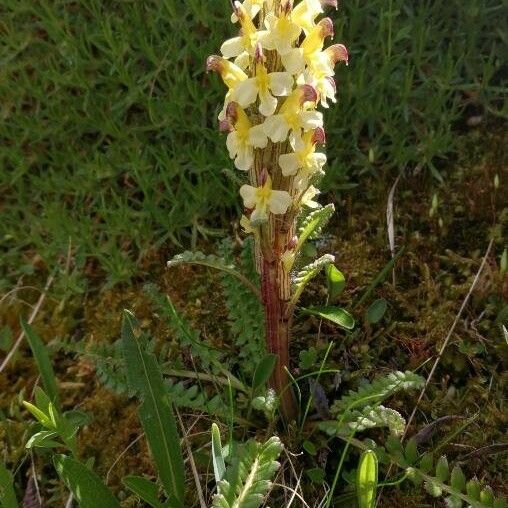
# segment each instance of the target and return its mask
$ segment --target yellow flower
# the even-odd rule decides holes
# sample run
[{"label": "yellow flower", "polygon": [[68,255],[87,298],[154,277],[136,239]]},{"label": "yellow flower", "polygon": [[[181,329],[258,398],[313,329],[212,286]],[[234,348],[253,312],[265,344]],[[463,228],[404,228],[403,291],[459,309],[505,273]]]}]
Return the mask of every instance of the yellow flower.
[{"label": "yellow flower", "polygon": [[317,129],[314,131],[309,131],[304,134],[294,147],[295,152],[286,154],[280,155],[279,160],[279,165],[284,176],[291,176],[296,174],[300,168],[301,174],[311,176],[320,171],[326,162],[326,155],[322,153],[315,153],[317,142],[324,143],[324,133],[323,129]]},{"label": "yellow flower", "polygon": [[305,104],[309,102],[315,102],[317,99],[317,93],[315,89],[308,85],[302,85],[297,88],[285,101],[281,107],[279,113],[267,118],[263,124],[266,135],[274,142],[280,142],[284,141],[289,137],[291,144],[295,145],[301,137],[302,130],[306,131],[322,127],[323,123],[322,113],[312,110],[307,110]]},{"label": "yellow flower", "polygon": [[227,40],[221,45],[221,52],[225,59],[240,57],[240,63],[242,60],[245,64],[245,58],[244,53],[252,57],[254,56],[257,44],[267,35],[267,31],[258,31],[255,26],[252,20],[249,16],[244,7],[239,1],[234,2],[235,13],[239,20],[241,27],[241,35]]},{"label": "yellow flower", "polygon": [[288,53],[281,55],[282,62],[287,71],[295,74],[299,74],[304,71],[306,65],[311,66],[319,53],[322,51],[325,38],[334,35],[333,24],[330,18],[324,18],[311,30],[305,38],[300,47],[291,49]]},{"label": "yellow flower", "polygon": [[265,22],[265,26],[268,32],[263,41],[263,45],[266,49],[278,51],[280,55],[286,54],[292,49],[293,43],[297,40],[301,33],[302,29],[299,25],[293,22],[292,18],[290,1],[281,7],[279,17],[272,12],[266,14]]},{"label": "yellow flower", "polygon": [[334,68],[338,61],[345,62],[348,66],[349,56],[347,48],[342,44],[335,44],[322,51],[315,54],[310,64],[309,70],[317,76],[334,76]]},{"label": "yellow flower", "polygon": [[267,138],[262,125],[252,125],[248,117],[242,108],[239,107],[237,103],[232,102],[227,106],[226,116],[227,120],[223,124],[229,132],[226,142],[230,157],[235,160],[235,165],[239,170],[247,171],[252,167],[254,160],[254,148],[265,148],[267,144]]},{"label": "yellow flower", "polygon": [[315,20],[318,15],[324,13],[323,4],[327,4],[337,8],[337,0],[302,0],[293,10],[291,15],[293,22],[302,28],[307,35],[315,26]]},{"label": "yellow flower", "polygon": [[264,184],[258,187],[254,187],[249,185],[243,185],[240,189],[240,194],[243,199],[245,207],[249,209],[253,209],[250,219],[251,226],[255,227],[267,221],[269,211],[273,214],[285,214],[291,203],[292,199],[288,192],[272,189],[272,182],[270,176],[266,174],[266,180]]},{"label": "yellow flower", "polygon": [[259,111],[265,116],[270,116],[275,112],[278,102],[274,96],[286,96],[290,94],[292,90],[294,82],[293,76],[289,73],[285,72],[278,72],[268,73],[263,61],[263,57],[261,48],[259,45],[256,55],[255,77],[246,79],[237,85],[231,96],[232,100],[238,102],[241,107],[245,108],[255,102],[258,96],[260,100]]},{"label": "yellow flower", "polygon": [[308,84],[312,86],[317,90],[319,97],[319,102],[323,107],[328,108],[328,99],[335,103],[337,102],[335,95],[336,93],[336,84],[334,78],[326,75],[326,73],[321,70],[318,72],[314,72],[307,68],[297,79],[297,84]]},{"label": "yellow flower", "polygon": [[[265,3],[267,4],[267,8],[272,9],[272,0],[244,0],[243,4],[242,4],[246,12],[251,19],[254,19],[260,11]],[[238,21],[238,17],[236,13],[232,13],[231,20],[234,24]]]}]

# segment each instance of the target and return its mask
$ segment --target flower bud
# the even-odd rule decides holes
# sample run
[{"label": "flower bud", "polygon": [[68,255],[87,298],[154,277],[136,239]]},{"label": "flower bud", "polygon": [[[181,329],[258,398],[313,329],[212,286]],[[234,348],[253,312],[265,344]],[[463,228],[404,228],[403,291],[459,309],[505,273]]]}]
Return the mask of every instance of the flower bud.
[{"label": "flower bud", "polygon": [[259,186],[264,186],[266,183],[268,179],[268,172],[266,168],[263,168],[259,176],[259,183],[258,181]]},{"label": "flower bud", "polygon": [[238,118],[238,104],[235,102],[231,102],[227,105],[226,112],[226,119],[233,125],[235,124]]}]

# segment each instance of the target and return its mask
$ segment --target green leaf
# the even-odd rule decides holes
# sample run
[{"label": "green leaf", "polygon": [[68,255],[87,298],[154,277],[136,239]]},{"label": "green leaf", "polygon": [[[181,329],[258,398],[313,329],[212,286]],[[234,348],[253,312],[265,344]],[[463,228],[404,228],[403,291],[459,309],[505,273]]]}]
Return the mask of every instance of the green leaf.
[{"label": "green leaf", "polygon": [[54,429],[54,425],[49,416],[32,404],[26,401],[22,401],[24,406],[43,426],[47,428]]},{"label": "green leaf", "polygon": [[447,479],[449,475],[449,467],[447,458],[445,456],[441,456],[437,463],[436,468],[436,478],[441,482],[445,482]]},{"label": "green leaf", "polygon": [[306,470],[307,477],[308,476],[312,483],[319,485],[322,485],[325,479],[325,472],[322,468],[316,467]]},{"label": "green leaf", "polygon": [[343,328],[347,330],[352,330],[355,325],[355,321],[353,317],[349,312],[342,308],[333,306],[324,306],[320,307],[313,307],[309,309],[303,308],[302,311],[308,314],[315,315],[323,318],[333,322]]},{"label": "green leaf", "polygon": [[277,355],[272,353],[268,353],[260,360],[256,367],[253,377],[252,384],[252,388],[254,391],[260,388],[266,384],[270,377],[274,369],[277,362]]},{"label": "green leaf", "polygon": [[317,360],[317,351],[315,347],[311,346],[308,350],[304,350],[300,351],[299,356],[299,368],[303,370],[308,370],[316,364]]},{"label": "green leaf", "polygon": [[451,486],[459,492],[463,492],[466,484],[466,478],[460,466],[456,465],[452,470],[451,474],[451,478],[450,482]]},{"label": "green leaf", "polygon": [[161,482],[173,507],[183,507],[185,471],[180,446],[180,440],[171,406],[168,403],[161,372],[154,356],[143,349],[141,340],[137,340],[136,335],[140,335],[133,314],[125,310],[122,329],[122,342],[127,371],[127,378],[130,389],[138,394],[142,402],[138,412]]},{"label": "green leaf", "polygon": [[13,477],[11,473],[5,466],[1,461],[0,464],[0,508],[18,508],[18,504],[14,488],[14,482]]},{"label": "green leaf", "polygon": [[122,483],[142,500],[154,508],[163,508],[163,504],[159,501],[158,492],[159,489],[157,484],[143,477],[132,475],[122,478]]},{"label": "green leaf", "polygon": [[28,449],[35,447],[50,448],[60,447],[63,446],[60,442],[54,440],[53,438],[58,437],[58,433],[54,431],[40,431],[32,436],[28,441],[25,446]]},{"label": "green leaf", "polygon": [[412,465],[416,463],[418,459],[418,452],[416,440],[412,437],[407,443],[405,449],[405,457],[408,464]]},{"label": "green leaf", "polygon": [[53,463],[58,474],[72,493],[78,503],[80,508],[96,508],[100,506],[102,508],[118,508],[121,506],[112,493],[95,473],[91,471],[83,464],[65,455],[55,455],[53,458]]},{"label": "green leaf", "polygon": [[376,454],[371,450],[367,450],[361,455],[357,472],[356,481],[357,497],[359,508],[373,508],[375,502],[378,480],[378,460]]},{"label": "green leaf", "polygon": [[346,284],[345,278],[341,271],[337,269],[334,265],[331,264],[326,267],[327,283],[328,294],[331,301],[338,296],[344,291]]},{"label": "green leaf", "polygon": [[314,262],[302,268],[295,276],[293,282],[293,295],[290,300],[291,305],[296,305],[307,284],[315,277],[318,275],[321,269],[334,262],[335,258],[329,254],[325,254]]},{"label": "green leaf", "polygon": [[477,479],[473,479],[469,481],[468,481],[466,485],[466,489],[467,495],[473,499],[474,500],[478,501],[480,500],[480,496],[481,488],[480,484]]},{"label": "green leaf", "polygon": [[366,321],[370,324],[375,324],[379,322],[383,317],[386,312],[387,308],[387,303],[386,299],[382,298],[373,302],[369,307],[366,313]]},{"label": "green leaf", "polygon": [[295,252],[298,252],[307,239],[312,239],[317,237],[330,219],[335,210],[334,204],[329,204],[321,208],[313,211],[305,218],[298,231],[298,243],[295,248]]},{"label": "green leaf", "polygon": [[219,428],[215,423],[213,423],[211,432],[212,436],[212,455],[215,480],[217,484],[224,478],[226,470]]},{"label": "green leaf", "polygon": [[58,397],[58,390],[55,375],[47,349],[42,341],[30,325],[23,319],[21,319],[21,324],[35,359],[38,369],[40,373],[43,385],[49,398],[57,407],[59,406]]}]

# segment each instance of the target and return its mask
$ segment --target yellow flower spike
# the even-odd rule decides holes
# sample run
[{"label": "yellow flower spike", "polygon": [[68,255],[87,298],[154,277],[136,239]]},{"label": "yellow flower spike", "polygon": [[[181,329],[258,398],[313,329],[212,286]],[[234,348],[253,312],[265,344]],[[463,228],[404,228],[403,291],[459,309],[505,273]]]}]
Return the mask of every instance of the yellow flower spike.
[{"label": "yellow flower spike", "polygon": [[302,43],[299,48],[293,48],[287,53],[281,56],[282,62],[287,71],[295,74],[299,74],[304,71],[306,65],[311,66],[322,51],[325,39],[334,35],[333,24],[330,18],[324,18],[310,31]]},{"label": "yellow flower spike", "polygon": [[275,111],[278,104],[277,99],[273,96],[286,96],[290,94],[293,88],[294,82],[293,76],[289,73],[285,72],[278,72],[268,73],[264,63],[264,59],[261,46],[258,44],[256,55],[255,77],[244,80],[235,89],[230,98],[239,103],[241,107],[245,108],[255,102],[258,97],[260,101],[259,110],[264,116],[271,116]]},{"label": "yellow flower spike", "polygon": [[240,36],[229,39],[224,42],[221,47],[221,54],[227,59],[242,56],[244,52],[251,56],[254,56],[257,43],[267,36],[267,31],[258,31],[255,26],[252,20],[249,16],[244,7],[240,2],[236,1],[234,4],[235,12],[241,26]]},{"label": "yellow flower spike", "polygon": [[255,187],[248,185],[243,185],[240,189],[240,194],[243,199],[245,207],[253,210],[250,219],[250,224],[252,228],[268,221],[268,212],[277,215],[286,213],[292,201],[292,199],[288,192],[272,189],[272,181],[270,176],[264,170],[264,182],[260,187]]},{"label": "yellow flower spike", "polygon": [[226,115],[226,121],[220,123],[223,130],[229,130],[226,143],[231,159],[234,159],[235,165],[239,170],[248,171],[252,166],[254,162],[254,148],[266,148],[268,140],[262,125],[252,125],[248,117],[242,108],[236,102],[232,102],[227,106]]},{"label": "yellow flower spike", "polygon": [[292,18],[292,1],[287,0],[280,7],[278,17],[274,12],[267,13],[265,20],[265,26],[268,32],[263,41],[264,48],[271,50],[277,50],[280,55],[286,54],[290,51],[302,32],[301,26],[294,22]]},{"label": "yellow flower spike", "polygon": [[301,140],[296,144],[294,152],[280,155],[279,159],[279,163],[283,176],[287,177],[299,174],[298,180],[306,181],[315,174],[321,171],[327,159],[325,153],[316,153],[316,143],[323,144],[325,139],[324,129],[319,128],[318,129],[304,133]]},{"label": "yellow flower spike", "polygon": [[266,135],[275,143],[284,141],[289,138],[291,145],[294,146],[300,142],[303,129],[304,132],[315,129],[323,126],[323,118],[322,113],[312,110],[305,110],[306,103],[314,103],[319,99],[316,91],[311,85],[302,85],[297,88],[285,101],[281,107],[279,113],[269,117],[265,121],[263,125]]}]

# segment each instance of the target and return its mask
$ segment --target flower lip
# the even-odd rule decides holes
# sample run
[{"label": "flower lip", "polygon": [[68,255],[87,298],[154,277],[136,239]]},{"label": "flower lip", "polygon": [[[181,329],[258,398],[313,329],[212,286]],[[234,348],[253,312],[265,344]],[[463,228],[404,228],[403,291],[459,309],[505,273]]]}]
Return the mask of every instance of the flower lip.
[{"label": "flower lip", "polygon": [[217,55],[212,55],[207,58],[206,63],[206,68],[207,72],[211,71],[220,72],[223,68],[224,67],[223,58]]},{"label": "flower lip", "polygon": [[340,61],[342,61],[348,64],[349,60],[349,54],[347,48],[342,44],[334,44],[325,50],[329,56],[331,61],[335,64]]},{"label": "flower lip", "polygon": [[334,30],[333,21],[328,17],[319,21],[318,26],[320,27],[321,31],[321,35],[323,39],[329,36],[332,38],[334,37]]},{"label": "flower lip", "polygon": [[281,1],[280,10],[281,14],[286,15],[290,13],[292,11],[293,7],[293,0],[286,0],[282,2]]},{"label": "flower lip", "polygon": [[306,102],[316,102],[318,99],[318,93],[316,89],[316,88],[311,85],[307,84],[303,85],[301,85],[301,89],[302,93],[301,98],[301,102],[302,104]]},{"label": "flower lip", "polygon": [[326,142],[326,134],[323,128],[319,127],[314,130],[312,138],[312,142],[315,144],[325,144]]}]

